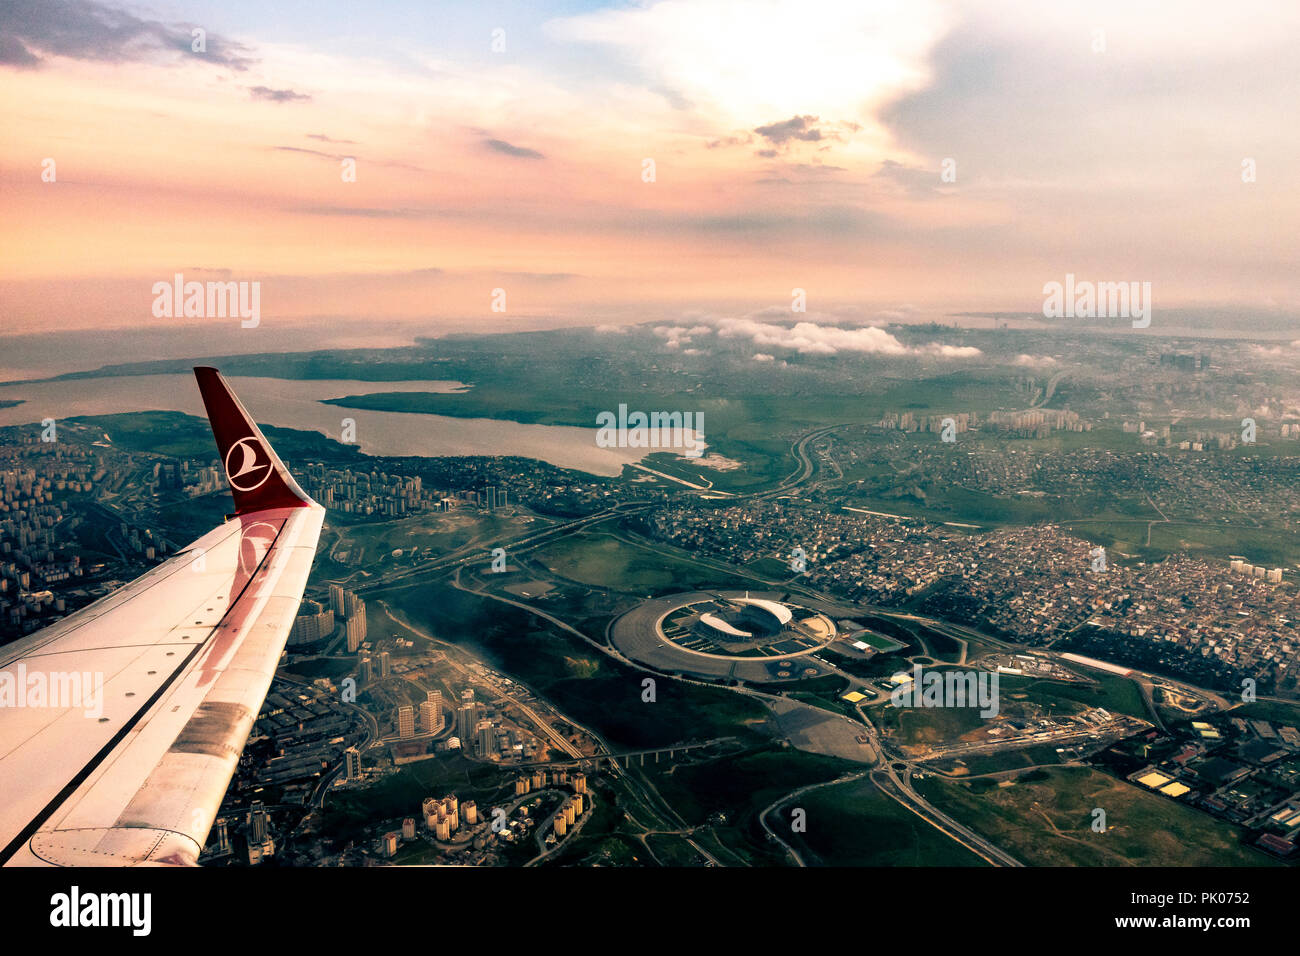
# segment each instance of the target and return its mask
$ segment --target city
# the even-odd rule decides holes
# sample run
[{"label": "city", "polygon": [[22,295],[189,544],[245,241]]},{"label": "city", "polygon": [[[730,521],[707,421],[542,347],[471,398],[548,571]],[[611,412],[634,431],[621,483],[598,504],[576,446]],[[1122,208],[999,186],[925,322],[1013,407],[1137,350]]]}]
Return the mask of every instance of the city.
[{"label": "city", "polygon": [[706,943],[759,929],[755,903],[843,899],[845,871],[870,881],[858,926],[978,932],[981,941],[1097,939],[1157,928],[1210,933],[1220,948],[1287,925],[1286,873],[1300,866],[1300,249],[1294,110],[1300,10],[1262,0],[1237,5],[1007,0],[644,0],[215,4],[205,0],[12,0],[0,6],[0,203],[11,240],[0,253],[0,864],[5,914],[66,947],[72,933],[232,945],[379,945],[487,908],[509,945],[559,926],[566,942],[672,925],[634,900],[682,901]]}]

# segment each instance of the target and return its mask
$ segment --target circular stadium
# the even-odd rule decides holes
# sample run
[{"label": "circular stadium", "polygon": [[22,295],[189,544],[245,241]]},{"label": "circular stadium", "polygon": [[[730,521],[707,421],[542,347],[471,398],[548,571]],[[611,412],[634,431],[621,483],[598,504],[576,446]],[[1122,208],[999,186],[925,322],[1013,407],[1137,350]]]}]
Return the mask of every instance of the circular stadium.
[{"label": "circular stadium", "polygon": [[611,626],[610,637],[616,648],[631,659],[667,672],[766,683],[803,680],[831,673],[830,669],[815,654],[835,641],[838,635],[835,619],[844,609],[778,593],[716,591],[683,593],[652,599],[625,613]]}]

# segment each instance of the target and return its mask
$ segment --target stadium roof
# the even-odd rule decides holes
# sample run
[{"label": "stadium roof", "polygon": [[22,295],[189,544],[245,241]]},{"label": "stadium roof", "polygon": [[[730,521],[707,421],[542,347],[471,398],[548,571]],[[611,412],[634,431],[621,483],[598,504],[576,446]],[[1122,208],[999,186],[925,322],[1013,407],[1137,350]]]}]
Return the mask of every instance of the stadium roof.
[{"label": "stadium roof", "polygon": [[745,597],[735,599],[736,603],[742,604],[759,608],[768,612],[774,616],[779,624],[783,626],[787,624],[792,620],[793,612],[785,605],[775,601]]},{"label": "stadium roof", "polygon": [[700,621],[708,626],[732,637],[753,637],[752,633],[741,630],[711,613],[705,613],[700,616]]}]

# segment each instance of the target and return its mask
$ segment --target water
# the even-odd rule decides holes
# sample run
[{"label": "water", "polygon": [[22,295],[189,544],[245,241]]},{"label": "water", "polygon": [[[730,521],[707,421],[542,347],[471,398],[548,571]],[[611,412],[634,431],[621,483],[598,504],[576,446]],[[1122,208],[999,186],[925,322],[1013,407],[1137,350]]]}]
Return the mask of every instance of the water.
[{"label": "water", "polygon": [[[618,476],[625,464],[640,461],[644,450],[596,447],[594,412],[592,428],[528,424],[481,418],[470,419],[420,413],[374,411],[323,404],[321,400],[346,396],[394,392],[450,393],[463,389],[461,383],[446,381],[370,382],[339,380],[289,380],[254,377],[230,377],[229,382],[258,423],[319,432],[338,441],[343,417],[355,419],[357,444],[363,453],[385,456],[517,455],[597,475]],[[25,400],[22,405],[0,409],[0,426],[39,424],[41,420],[148,411],[175,411],[206,418],[193,376],[187,373],[99,378],[0,386],[0,400]]]}]

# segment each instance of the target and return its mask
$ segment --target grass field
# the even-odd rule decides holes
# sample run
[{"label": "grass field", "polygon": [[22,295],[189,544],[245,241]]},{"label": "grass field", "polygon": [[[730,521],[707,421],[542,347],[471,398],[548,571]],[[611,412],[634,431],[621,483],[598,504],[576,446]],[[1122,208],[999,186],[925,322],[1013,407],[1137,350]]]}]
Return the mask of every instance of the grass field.
[{"label": "grass field", "polygon": [[[931,777],[917,783],[917,790],[933,804],[1030,865],[1252,866],[1272,864],[1267,857],[1240,844],[1237,830],[1202,813],[1085,767],[1047,768],[1009,787],[977,792],[968,784]],[[1095,808],[1104,809],[1109,829],[1103,834],[1091,830]]]},{"label": "grass field", "polygon": [[753,583],[738,578],[728,579],[724,574],[701,567],[692,562],[631,543],[607,533],[596,532],[569,536],[530,553],[530,558],[561,577],[586,585],[645,596],[706,588],[747,587]]},{"label": "grass field", "polygon": [[[435,555],[447,553],[476,542],[482,542],[482,563],[489,566],[491,542],[501,537],[545,528],[550,522],[544,519],[533,519],[465,509],[442,513],[432,513],[401,519],[344,524],[346,516],[330,513],[329,525],[340,534],[341,540],[329,549],[331,553],[346,554],[345,568],[352,569],[361,567],[372,574],[382,573],[396,564],[410,563],[414,549]],[[400,549],[402,555],[393,555]]]},{"label": "grass field", "polygon": [[1073,684],[1055,681],[1034,681],[1027,686],[1036,699],[1044,702],[1054,699],[1077,702],[1090,707],[1101,707],[1113,713],[1125,714],[1150,721],[1150,712],[1135,681],[1117,676],[1102,676],[1094,684]]},{"label": "grass field", "polygon": [[712,815],[721,813],[724,819],[721,823],[714,817],[713,833],[725,847],[756,864],[779,864],[789,859],[766,840],[757,818],[758,813],[782,795],[805,785],[831,780],[859,766],[848,762],[789,749],[770,747],[695,765],[645,767],[645,776],[689,824],[699,826],[709,821]]},{"label": "grass field", "polygon": [[1254,719],[1262,719],[1293,726],[1300,726],[1300,702],[1288,703],[1277,701],[1257,701],[1233,708],[1230,712],[1231,716],[1247,720]]},{"label": "grass field", "polygon": [[977,708],[955,707],[920,708],[896,708],[887,703],[881,710],[888,724],[898,726],[897,742],[900,746],[909,747],[923,745],[936,746],[957,741],[964,735],[985,726],[988,720],[981,717]]},{"label": "grass field", "polygon": [[969,755],[959,760],[938,761],[930,765],[937,771],[956,777],[964,777],[1018,770],[1028,770],[1044,765],[1049,765],[1061,762],[1061,755],[1056,752],[1056,745],[1051,742],[985,754]]},{"label": "grass field", "polygon": [[1300,563],[1300,543],[1293,532],[1205,521],[1172,520],[1168,522],[1158,521],[1151,526],[1151,545],[1147,546],[1147,520],[1130,520],[1103,517],[1094,519],[1069,520],[1062,523],[1073,533],[1120,553],[1134,555],[1147,559],[1156,559],[1171,553],[1184,552],[1204,559],[1226,561],[1228,554],[1248,554],[1253,562],[1279,566]]},{"label": "grass field", "polygon": [[791,819],[791,809],[797,806],[806,810],[807,828],[806,833],[789,835],[784,838],[805,856],[805,863],[832,866],[982,866],[983,861],[959,844],[944,835],[878,789],[868,780],[863,779],[814,790],[781,807],[768,818],[772,827]]}]

